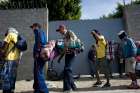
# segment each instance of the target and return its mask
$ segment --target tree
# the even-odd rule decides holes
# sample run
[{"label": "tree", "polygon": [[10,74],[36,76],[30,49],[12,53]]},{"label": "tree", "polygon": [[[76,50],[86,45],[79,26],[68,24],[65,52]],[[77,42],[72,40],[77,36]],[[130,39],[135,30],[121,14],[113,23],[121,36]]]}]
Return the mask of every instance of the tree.
[{"label": "tree", "polygon": [[[69,19],[72,20],[76,19],[80,19],[81,15],[81,4],[80,6],[81,0],[47,0],[49,1],[47,1],[49,12],[50,10],[49,15],[50,20],[65,20]],[[55,3],[53,2],[55,1]]]},{"label": "tree", "polygon": [[81,0],[10,0],[6,1],[2,1],[0,4],[0,9],[4,9],[19,8],[44,8],[48,7],[49,11],[49,20],[73,20],[80,19],[81,15]]},{"label": "tree", "polygon": [[[101,19],[106,18],[119,18],[123,17],[123,15],[124,5],[120,3],[118,3],[115,11],[116,12],[110,13],[106,16],[104,14],[101,18],[100,16]],[[134,0],[136,1],[132,1],[131,5],[136,4],[140,4],[140,0]],[[128,3],[126,6],[129,5]]]}]

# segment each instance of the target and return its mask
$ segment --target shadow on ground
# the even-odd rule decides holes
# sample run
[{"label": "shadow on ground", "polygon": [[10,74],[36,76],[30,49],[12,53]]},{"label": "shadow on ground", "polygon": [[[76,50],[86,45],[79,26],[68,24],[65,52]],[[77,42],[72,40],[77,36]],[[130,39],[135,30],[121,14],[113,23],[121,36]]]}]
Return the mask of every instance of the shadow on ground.
[{"label": "shadow on ground", "polygon": [[[80,92],[81,91],[82,92],[86,91],[84,92],[89,91],[102,91],[115,90],[128,90],[127,87],[128,86],[123,85],[125,86],[113,86],[108,88],[94,87],[83,88],[79,88],[75,91]],[[61,88],[49,88],[49,91],[58,92],[62,92],[63,89]],[[19,93],[33,93],[33,91],[27,91],[25,92],[16,92]]]},{"label": "shadow on ground", "polygon": [[[75,80],[79,81],[83,81],[96,80],[96,78],[88,77],[81,77]],[[125,77],[119,78],[119,76],[115,76],[110,79],[112,80],[129,80],[129,78],[124,76]],[[105,77],[104,76],[100,76],[100,79],[104,79]]]},{"label": "shadow on ground", "polygon": [[[75,91],[80,91],[78,92],[83,91],[100,91],[113,90],[126,90],[127,88],[127,86],[113,86],[108,88],[95,87],[91,87],[83,88],[79,88]],[[48,90],[58,92],[62,92],[62,88],[51,88]]]}]

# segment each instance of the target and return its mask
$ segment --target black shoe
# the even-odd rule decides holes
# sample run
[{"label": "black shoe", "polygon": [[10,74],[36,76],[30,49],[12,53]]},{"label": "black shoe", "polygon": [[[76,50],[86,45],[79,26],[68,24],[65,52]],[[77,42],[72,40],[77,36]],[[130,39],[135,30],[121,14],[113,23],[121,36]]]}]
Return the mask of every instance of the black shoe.
[{"label": "black shoe", "polygon": [[106,88],[111,86],[111,84],[110,83],[106,83],[106,84],[102,86],[102,88]]},{"label": "black shoe", "polygon": [[77,91],[77,87],[71,89],[74,91]]},{"label": "black shoe", "polygon": [[77,90],[77,88],[75,84],[72,86],[72,90],[75,91]]},{"label": "black shoe", "polygon": [[115,77],[111,76],[109,77],[112,79]]},{"label": "black shoe", "polygon": [[97,81],[94,85],[93,83],[93,86],[98,86],[102,84],[102,82],[100,81],[98,83]]},{"label": "black shoe", "polygon": [[14,91],[12,90],[3,90],[3,93],[14,93]]},{"label": "black shoe", "polygon": [[124,78],[124,76],[123,75],[119,75],[119,78]]},{"label": "black shoe", "polygon": [[93,75],[90,76],[93,78],[95,78],[95,76]]}]

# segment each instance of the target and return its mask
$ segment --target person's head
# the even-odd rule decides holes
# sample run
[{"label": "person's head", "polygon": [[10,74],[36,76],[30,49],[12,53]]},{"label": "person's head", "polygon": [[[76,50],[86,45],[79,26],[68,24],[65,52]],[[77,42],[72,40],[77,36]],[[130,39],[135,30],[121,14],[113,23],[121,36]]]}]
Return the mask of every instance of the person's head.
[{"label": "person's head", "polygon": [[42,26],[38,23],[34,23],[29,27],[33,30],[42,28],[40,27]]},{"label": "person's head", "polygon": [[127,36],[126,32],[122,30],[122,32],[121,30],[118,34],[118,36],[121,40],[125,40],[127,37]]},{"label": "person's head", "polygon": [[93,48],[91,49],[95,49],[96,47],[96,45],[94,43],[91,47]]},{"label": "person's head", "polygon": [[13,33],[18,34],[18,31],[15,29],[17,28],[9,27],[6,32],[5,35],[6,37],[9,33]]},{"label": "person's head", "polygon": [[64,34],[67,30],[65,25],[60,25],[58,29],[55,31],[60,33],[63,34]]}]

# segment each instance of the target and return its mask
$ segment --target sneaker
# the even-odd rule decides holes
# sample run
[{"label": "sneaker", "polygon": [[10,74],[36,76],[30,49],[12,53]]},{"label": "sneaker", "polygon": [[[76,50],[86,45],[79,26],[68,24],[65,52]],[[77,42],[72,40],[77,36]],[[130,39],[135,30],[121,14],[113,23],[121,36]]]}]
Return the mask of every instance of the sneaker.
[{"label": "sneaker", "polygon": [[98,83],[97,81],[94,85],[93,83],[93,86],[98,86],[102,84],[102,82],[100,81]]},{"label": "sneaker", "polygon": [[106,83],[106,84],[102,86],[102,88],[106,88],[111,86],[111,84],[110,83]]}]

